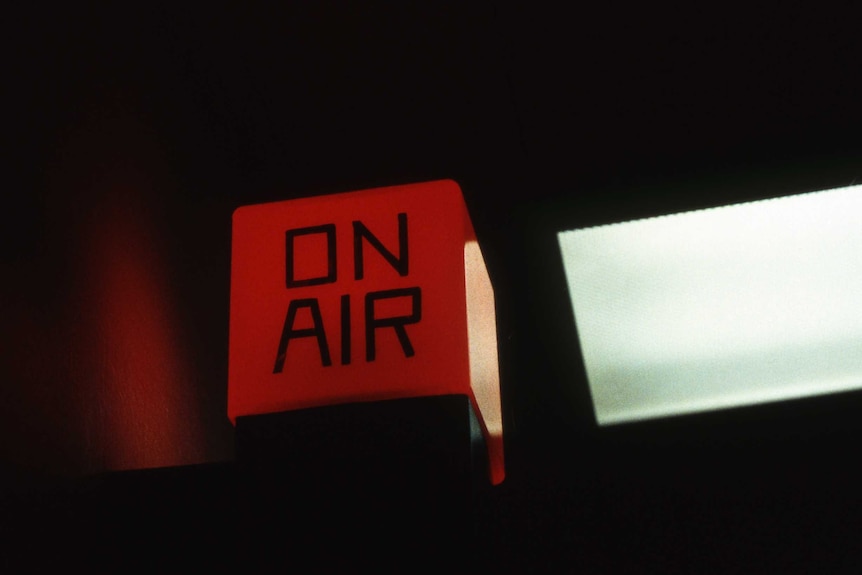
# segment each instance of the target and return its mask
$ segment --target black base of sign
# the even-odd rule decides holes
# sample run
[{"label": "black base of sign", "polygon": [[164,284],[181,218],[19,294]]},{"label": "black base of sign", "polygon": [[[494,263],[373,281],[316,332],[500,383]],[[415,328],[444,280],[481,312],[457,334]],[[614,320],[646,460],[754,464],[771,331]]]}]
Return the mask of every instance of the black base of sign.
[{"label": "black base of sign", "polygon": [[482,448],[476,441],[476,422],[467,396],[449,395],[340,405],[256,416],[239,417],[236,422],[237,454],[244,500],[240,502],[240,545],[246,560],[240,562],[255,570],[292,569],[302,572],[356,572],[361,568],[404,572],[451,568],[468,557],[472,525],[472,493],[478,482],[487,481],[487,469],[481,460]]}]

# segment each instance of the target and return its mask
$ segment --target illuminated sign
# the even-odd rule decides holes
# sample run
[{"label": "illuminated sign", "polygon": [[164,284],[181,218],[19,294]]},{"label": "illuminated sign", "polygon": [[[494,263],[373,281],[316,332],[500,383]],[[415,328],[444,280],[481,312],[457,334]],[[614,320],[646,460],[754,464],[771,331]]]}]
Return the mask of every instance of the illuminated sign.
[{"label": "illuminated sign", "polygon": [[503,480],[502,429],[493,291],[460,189],[454,181],[447,180],[240,207],[233,215],[228,406],[229,418],[341,403],[451,394],[469,395],[488,443],[492,483]]},{"label": "illuminated sign", "polygon": [[862,225],[862,185],[839,189],[563,232],[559,241],[585,367],[598,424],[607,424],[816,395],[862,388]]}]

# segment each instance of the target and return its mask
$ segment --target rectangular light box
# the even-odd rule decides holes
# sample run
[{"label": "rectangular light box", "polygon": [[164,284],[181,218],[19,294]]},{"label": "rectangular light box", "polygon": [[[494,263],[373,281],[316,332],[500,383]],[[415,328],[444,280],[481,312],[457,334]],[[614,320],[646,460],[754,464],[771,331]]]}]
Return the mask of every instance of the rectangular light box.
[{"label": "rectangular light box", "polygon": [[590,390],[598,423],[604,425],[852,390],[862,388],[862,185],[563,232],[558,237]]}]

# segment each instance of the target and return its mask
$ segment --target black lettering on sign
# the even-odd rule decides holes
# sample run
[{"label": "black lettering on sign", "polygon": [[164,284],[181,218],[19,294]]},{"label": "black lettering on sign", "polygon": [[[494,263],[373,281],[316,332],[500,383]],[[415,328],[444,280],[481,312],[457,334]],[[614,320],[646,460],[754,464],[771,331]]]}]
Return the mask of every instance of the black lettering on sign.
[{"label": "black lettering on sign", "polygon": [[[317,298],[306,299],[292,300],[289,305],[282,332],[273,373],[281,373],[285,362],[288,344],[292,338],[316,337],[323,367],[332,365],[319,305]],[[299,308],[308,308],[312,316],[313,327],[304,329],[294,329],[294,324]]]},{"label": "black lettering on sign", "polygon": [[341,296],[341,365],[347,365],[351,363],[351,333],[350,310],[350,296],[346,294]]},{"label": "black lettering on sign", "polygon": [[[414,356],[415,352],[405,329],[405,325],[417,323],[421,320],[421,289],[417,287],[370,292],[365,296],[366,361],[374,361],[376,357],[376,344],[375,333],[378,328],[393,327],[406,357]],[[375,301],[399,297],[412,297],[412,309],[410,315],[381,318],[375,317]]]},{"label": "black lettering on sign", "polygon": [[[287,289],[335,283],[337,279],[336,225],[331,223],[315,226],[290,229],[285,232],[286,264],[285,280]],[[366,294],[364,300],[365,339],[366,361],[375,361],[377,355],[376,344],[376,333],[378,329],[393,328],[406,358],[413,357],[415,352],[405,326],[421,321],[421,291],[420,286],[371,292]],[[281,373],[284,368],[288,346],[291,340],[312,337],[316,338],[322,365],[326,367],[333,365],[318,298],[293,299],[289,304],[278,347],[273,373]],[[398,245],[397,256],[385,246],[362,222],[357,220],[352,222],[355,280],[361,280],[365,276],[363,243],[368,243],[403,277],[409,274],[409,260],[407,214],[400,212],[397,216],[398,228]],[[326,246],[326,274],[312,277],[297,278],[296,265],[296,238],[316,234],[325,236]],[[350,365],[352,360],[351,298],[349,294],[340,295],[340,365]],[[410,297],[411,312],[407,315],[382,317],[377,316],[375,305],[379,300]],[[298,312],[306,308],[310,311],[312,327],[294,328]]]},{"label": "black lettering on sign", "polygon": [[[286,231],[286,285],[288,289],[293,288],[333,283],[337,281],[336,248],[336,229],[335,224],[325,224],[318,226],[291,229]],[[301,279],[295,278],[295,238],[302,235],[321,234],[326,234],[327,250],[327,274],[324,276]]]},{"label": "black lettering on sign", "polygon": [[409,260],[407,226],[407,213],[399,213],[397,217],[398,221],[398,257],[388,250],[377,237],[373,235],[367,227],[360,221],[353,221],[355,280],[364,279],[364,256],[362,241],[364,239],[377,250],[396,271],[401,276],[408,276]]}]

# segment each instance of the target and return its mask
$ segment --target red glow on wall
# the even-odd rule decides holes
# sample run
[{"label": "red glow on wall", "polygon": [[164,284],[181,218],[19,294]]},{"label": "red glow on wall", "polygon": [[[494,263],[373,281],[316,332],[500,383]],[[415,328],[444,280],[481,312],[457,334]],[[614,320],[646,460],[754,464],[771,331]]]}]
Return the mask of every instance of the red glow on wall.
[{"label": "red glow on wall", "polygon": [[126,189],[110,195],[97,207],[98,215],[91,221],[87,245],[88,258],[85,288],[89,318],[87,361],[91,373],[85,375],[87,404],[84,415],[88,432],[101,454],[106,469],[124,469],[165,466],[199,462],[202,456],[197,400],[192,387],[193,374],[184,348],[161,245],[140,197]]}]

